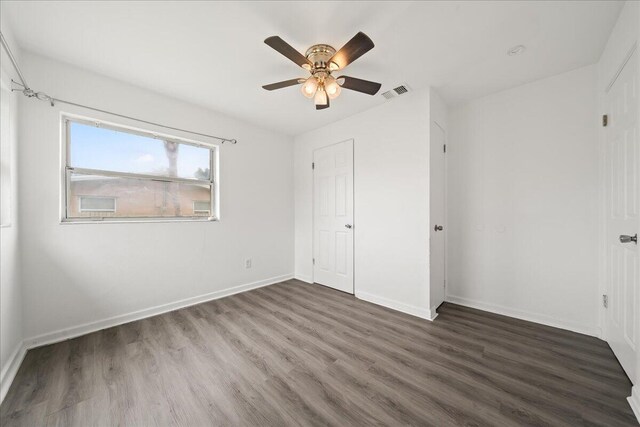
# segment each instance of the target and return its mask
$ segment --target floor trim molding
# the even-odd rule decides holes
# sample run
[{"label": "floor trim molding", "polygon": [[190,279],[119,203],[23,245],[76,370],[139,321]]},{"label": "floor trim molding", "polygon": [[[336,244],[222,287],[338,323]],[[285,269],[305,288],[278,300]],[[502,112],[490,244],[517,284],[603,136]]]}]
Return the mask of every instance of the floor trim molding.
[{"label": "floor trim molding", "polygon": [[418,307],[394,300],[368,293],[356,290],[355,296],[360,299],[395,310],[424,319],[432,321],[437,317],[437,313],[434,312],[432,316],[432,310]]},{"label": "floor trim molding", "polygon": [[0,403],[3,401],[23,361],[27,351],[27,349],[22,340],[17,345],[9,360],[3,368],[0,374]]},{"label": "floor trim molding", "polygon": [[639,423],[640,423],[640,384],[633,386],[632,391],[632,395],[629,397],[627,399]]},{"label": "floor trim molding", "polygon": [[59,330],[25,339],[24,343],[26,348],[29,349],[62,341],[126,323],[150,317],[172,311],[194,305],[277,283],[291,279],[295,276],[292,274],[287,274],[225,289],[156,306],[126,314],[120,315],[97,321],[91,322],[76,326]]},{"label": "floor trim molding", "polygon": [[439,306],[439,305],[437,306],[432,306],[430,310],[431,317],[429,320],[433,321],[438,315],[437,309]]},{"label": "floor trim molding", "polygon": [[514,309],[498,305],[491,304],[462,297],[447,295],[445,301],[452,303],[493,313],[536,323],[557,328],[563,329],[582,334],[601,338],[601,331],[596,327],[591,328],[538,314]]},{"label": "floor trim molding", "polygon": [[313,284],[313,280],[311,276],[302,275],[298,274],[295,274],[294,277],[296,279],[302,281],[306,283]]}]

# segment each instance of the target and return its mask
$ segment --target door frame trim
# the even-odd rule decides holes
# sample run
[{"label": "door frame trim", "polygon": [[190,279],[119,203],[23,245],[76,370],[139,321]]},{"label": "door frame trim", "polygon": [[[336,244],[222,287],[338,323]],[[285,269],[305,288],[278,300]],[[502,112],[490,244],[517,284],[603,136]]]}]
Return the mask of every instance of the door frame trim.
[{"label": "door frame trim", "polygon": [[[311,153],[311,162],[314,163],[314,156],[316,151],[335,145],[350,141],[352,142],[352,196],[353,216],[352,247],[353,258],[352,267],[352,275],[353,279],[352,288],[352,295],[356,295],[356,270],[355,247],[356,238],[355,233],[355,228],[356,224],[355,215],[356,210],[355,195],[356,186],[355,181],[355,138],[348,138],[343,140],[314,147]],[[311,201],[311,235],[312,259],[316,259],[315,246],[315,170],[312,170]],[[311,277],[311,283],[315,285],[315,266],[312,262]]]},{"label": "door frame trim", "polygon": [[608,84],[605,89],[605,94],[608,93],[611,88],[615,83],[619,76],[637,48],[637,41],[633,43],[633,44],[625,55],[619,66],[616,70]]}]

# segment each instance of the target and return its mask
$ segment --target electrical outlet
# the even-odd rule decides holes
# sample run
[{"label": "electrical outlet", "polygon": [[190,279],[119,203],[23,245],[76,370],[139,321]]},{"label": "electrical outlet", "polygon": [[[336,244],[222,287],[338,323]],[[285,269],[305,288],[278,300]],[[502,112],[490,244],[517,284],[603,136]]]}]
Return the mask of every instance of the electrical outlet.
[{"label": "electrical outlet", "polygon": [[250,269],[252,266],[252,259],[250,258],[248,258],[244,260],[244,265],[246,269]]}]

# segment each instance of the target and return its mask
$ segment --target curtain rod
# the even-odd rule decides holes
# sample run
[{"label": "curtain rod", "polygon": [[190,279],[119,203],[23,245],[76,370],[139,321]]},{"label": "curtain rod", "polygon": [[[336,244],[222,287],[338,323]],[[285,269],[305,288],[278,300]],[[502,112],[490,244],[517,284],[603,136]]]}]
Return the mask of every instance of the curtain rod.
[{"label": "curtain rod", "polygon": [[8,46],[8,45],[1,31],[0,32],[0,41],[6,52],[13,66],[13,67],[16,71],[20,80],[21,80],[22,84],[25,88],[28,88],[28,84],[27,84],[25,79],[18,66],[16,60]]},{"label": "curtain rod", "polygon": [[237,140],[212,135],[169,126],[129,116],[112,112],[105,110],[73,102],[52,97],[43,92],[36,92],[29,87],[1,31],[0,32],[0,41],[8,56],[21,82],[16,82],[12,79],[12,83],[18,84],[23,89],[17,89],[11,88],[12,91],[20,91],[29,98],[35,98],[42,101],[46,101],[50,103],[52,107],[57,103],[65,104],[83,108],[143,123],[168,129],[219,140],[223,144],[228,141],[232,144],[236,144]]}]

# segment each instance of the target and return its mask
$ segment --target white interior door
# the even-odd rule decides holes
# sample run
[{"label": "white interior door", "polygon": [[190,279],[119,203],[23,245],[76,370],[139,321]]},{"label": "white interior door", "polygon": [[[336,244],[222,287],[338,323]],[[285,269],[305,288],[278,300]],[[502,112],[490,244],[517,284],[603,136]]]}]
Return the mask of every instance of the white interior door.
[{"label": "white interior door", "polygon": [[431,308],[436,308],[444,301],[445,293],[445,220],[445,134],[443,129],[434,122],[430,132],[430,216],[431,220],[430,239],[430,302]]},{"label": "white interior door", "polygon": [[346,292],[354,294],[353,248],[353,139],[319,149],[314,151],[313,169],[314,175],[314,282]]},{"label": "white interior door", "polygon": [[637,242],[632,241],[632,236],[637,235],[640,228],[639,206],[640,176],[640,152],[638,132],[638,76],[637,53],[634,52],[605,96],[605,105],[608,122],[604,129],[606,144],[606,210],[607,284],[606,339],[632,382],[636,380],[638,341],[640,322],[639,312],[640,286],[640,260]]}]

